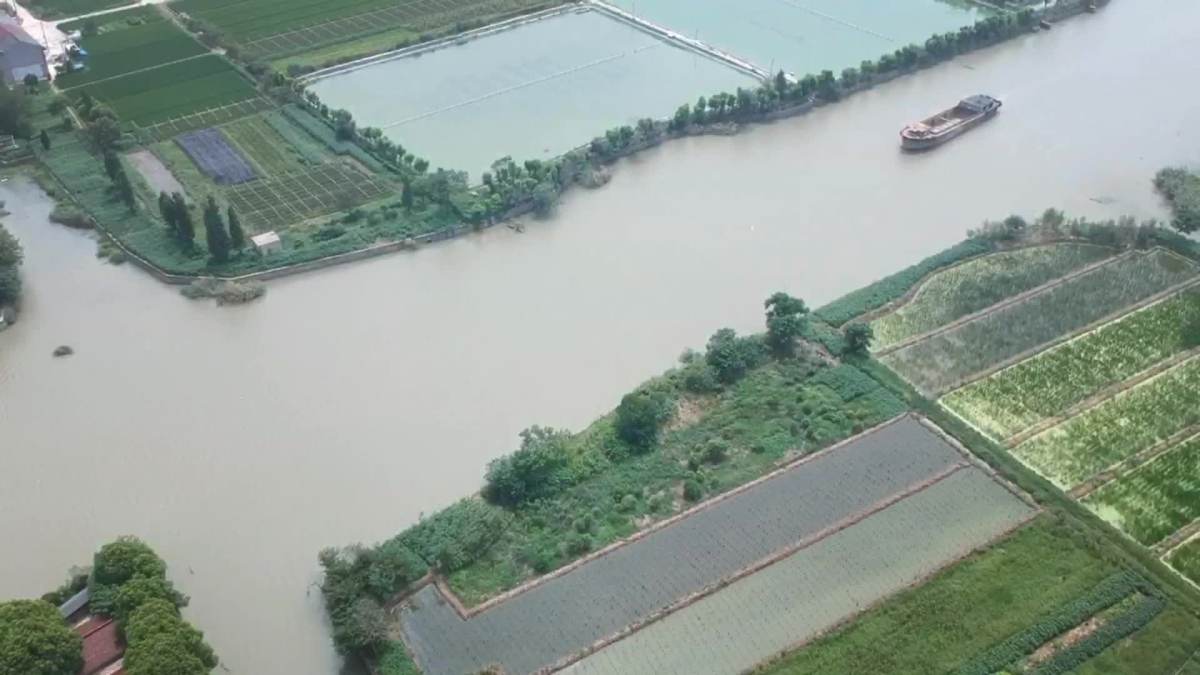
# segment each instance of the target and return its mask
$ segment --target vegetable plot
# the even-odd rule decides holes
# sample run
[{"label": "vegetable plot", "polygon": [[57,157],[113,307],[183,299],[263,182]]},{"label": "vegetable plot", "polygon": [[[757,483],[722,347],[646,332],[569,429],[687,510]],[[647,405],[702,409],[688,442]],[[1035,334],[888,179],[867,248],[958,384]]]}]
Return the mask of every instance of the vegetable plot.
[{"label": "vegetable plot", "polygon": [[1192,539],[1175,550],[1166,560],[1183,575],[1200,585],[1200,537]]},{"label": "vegetable plot", "polygon": [[1196,357],[1121,394],[1017,446],[1012,453],[1061,487],[1068,488],[1123,460],[1162,441],[1200,421],[1200,357]]},{"label": "vegetable plot", "polygon": [[1112,249],[1091,244],[1061,243],[1002,252],[975,259],[934,275],[922,286],[911,300],[894,311],[872,322],[875,337],[874,350],[879,350],[933,329],[1067,274],[1075,270],[1113,255]]},{"label": "vegetable plot", "polygon": [[1102,486],[1083,500],[1086,505],[1146,546],[1155,544],[1200,517],[1200,437],[1192,437],[1161,456]]},{"label": "vegetable plot", "polygon": [[1044,420],[1058,415],[1106,387],[1119,383],[1165,359],[1194,346],[1185,329],[1200,320],[1200,292],[1188,291],[1127,315],[1094,331],[1062,344],[947,395],[941,400],[944,405],[998,439],[1008,438]]},{"label": "vegetable plot", "polygon": [[899,372],[917,387],[929,393],[941,393],[954,388],[975,375],[1062,336],[1069,334],[1196,276],[1196,265],[1163,249],[1156,249],[1122,257],[1045,291],[889,354],[881,360]]},{"label": "vegetable plot", "polygon": [[184,134],[176,138],[176,142],[202,171],[220,185],[233,185],[242,183],[255,179],[257,174],[244,157],[233,147],[228,142],[223,134],[217,129],[211,128]]}]

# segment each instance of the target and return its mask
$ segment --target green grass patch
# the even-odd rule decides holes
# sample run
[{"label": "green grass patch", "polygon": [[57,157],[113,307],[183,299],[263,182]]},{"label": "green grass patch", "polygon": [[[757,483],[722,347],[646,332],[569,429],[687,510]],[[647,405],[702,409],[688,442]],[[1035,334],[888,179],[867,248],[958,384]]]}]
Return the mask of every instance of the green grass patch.
[{"label": "green grass patch", "polygon": [[1200,437],[1195,437],[1180,444],[1158,457],[1092,492],[1083,502],[1103,517],[1112,522],[1144,545],[1150,546],[1162,540],[1200,517],[1200,442]]},{"label": "green grass patch", "polygon": [[875,333],[874,349],[878,350],[931,330],[1067,274],[1077,269],[1111,256],[1115,253],[1112,249],[1092,244],[1068,242],[1001,252],[977,258],[935,274],[923,284],[912,299],[892,312],[870,323]]},{"label": "green grass patch", "polygon": [[1057,346],[942,397],[943,404],[998,439],[1008,438],[1044,420],[1058,415],[1106,387],[1119,383],[1163,360],[1197,345],[1187,329],[1200,320],[1200,292],[1190,290],[1146,308],[1127,315],[1094,331]]},{"label": "green grass patch", "polygon": [[35,16],[45,19],[59,19],[72,17],[103,10],[134,4],[134,0],[27,0],[21,4],[30,10]]},{"label": "green grass patch", "polygon": [[334,3],[327,0],[182,0],[175,3],[174,9],[211,24],[228,36],[239,42],[318,24],[332,20],[394,5],[396,0],[340,0]]},{"label": "green grass patch", "polygon": [[124,18],[124,22],[109,23],[110,28],[94,36],[81,39],[81,46],[89,52],[86,70],[62,75],[56,82],[59,88],[66,90],[100,80],[114,77],[205,53],[207,49],[153,8],[143,8],[115,14]]},{"label": "green grass patch", "polygon": [[306,51],[273,60],[271,66],[278,71],[285,73],[291,68],[316,69],[347,62],[358,58],[406,47],[418,41],[419,35],[407,27],[400,27]]},{"label": "green grass patch", "polygon": [[123,120],[145,126],[210,108],[231,104],[258,96],[255,86],[219,55],[206,55],[74,89],[72,93],[86,92],[110,106]]},{"label": "green grass patch", "polygon": [[758,671],[765,675],[826,675],[832,673],[880,673],[921,675],[952,672],[980,653],[1036,623],[1053,617],[1057,609],[1088,593],[1117,570],[1094,553],[1074,529],[1044,515],[1016,533],[943,572],[920,587],[903,592],[846,627],[791,654]]},{"label": "green grass patch", "polygon": [[1174,550],[1168,559],[1169,564],[1186,577],[1196,583],[1200,585],[1200,538],[1194,538]]},{"label": "green grass patch", "polygon": [[1013,450],[1014,454],[1060,486],[1070,487],[1200,421],[1200,358],[1193,358],[1065,422],[1022,443]]},{"label": "green grass patch", "polygon": [[995,251],[995,244],[985,239],[975,238],[966,240],[952,247],[927,258],[918,263],[852,292],[816,310],[816,314],[825,321],[835,326],[839,326],[863,314],[900,299],[929,274],[969,258]]}]

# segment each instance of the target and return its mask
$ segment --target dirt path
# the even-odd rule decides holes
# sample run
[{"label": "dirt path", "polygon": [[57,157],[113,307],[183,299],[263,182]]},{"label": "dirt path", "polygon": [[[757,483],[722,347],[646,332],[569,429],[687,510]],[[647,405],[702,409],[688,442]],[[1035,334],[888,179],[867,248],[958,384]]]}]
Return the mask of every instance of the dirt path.
[{"label": "dirt path", "polygon": [[1198,534],[1200,534],[1200,519],[1199,519],[1182,528],[1153,546],[1152,549],[1164,557],[1183,544],[1187,542]]}]

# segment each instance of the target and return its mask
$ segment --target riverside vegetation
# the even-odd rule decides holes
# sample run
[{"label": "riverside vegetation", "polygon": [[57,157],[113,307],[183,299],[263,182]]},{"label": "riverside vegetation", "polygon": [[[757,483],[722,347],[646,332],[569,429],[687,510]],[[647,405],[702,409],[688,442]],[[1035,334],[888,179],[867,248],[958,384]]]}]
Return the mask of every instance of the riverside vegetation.
[{"label": "riverside vegetation", "polygon": [[83,665],[82,640],[58,612],[58,606],[86,587],[90,593],[89,605],[91,613],[115,618],[125,644],[124,672],[130,675],[205,675],[218,665],[218,660],[201,633],[180,616],[180,610],[189,600],[167,579],[165,562],[148,546],[134,537],[122,537],[105,545],[96,553],[90,570],[75,570],[64,585],[36,600],[16,600],[0,603],[0,675],[76,675]]}]

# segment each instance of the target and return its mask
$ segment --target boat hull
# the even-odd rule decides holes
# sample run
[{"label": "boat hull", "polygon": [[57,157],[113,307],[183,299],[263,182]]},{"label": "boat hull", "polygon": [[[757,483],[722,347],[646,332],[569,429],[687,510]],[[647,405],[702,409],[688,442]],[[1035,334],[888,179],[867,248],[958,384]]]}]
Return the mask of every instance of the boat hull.
[{"label": "boat hull", "polygon": [[997,108],[981,114],[958,125],[941,134],[918,138],[907,136],[901,133],[901,146],[904,151],[918,152],[933,149],[961,135],[995,116],[999,109]]}]

